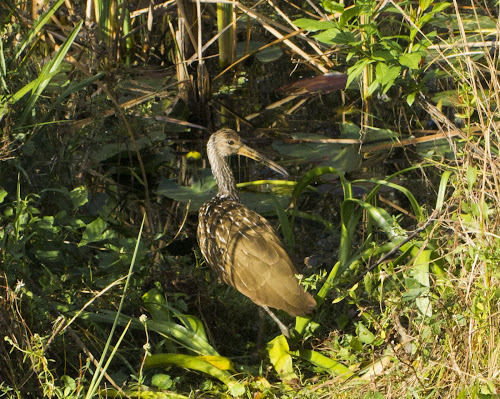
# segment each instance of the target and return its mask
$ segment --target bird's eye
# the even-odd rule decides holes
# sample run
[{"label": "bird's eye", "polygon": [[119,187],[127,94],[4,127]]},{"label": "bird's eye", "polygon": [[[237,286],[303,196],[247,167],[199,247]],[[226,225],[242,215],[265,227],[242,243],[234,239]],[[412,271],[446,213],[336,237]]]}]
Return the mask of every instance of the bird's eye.
[{"label": "bird's eye", "polygon": [[228,144],[230,145],[234,145],[235,144],[234,140],[228,140]]}]

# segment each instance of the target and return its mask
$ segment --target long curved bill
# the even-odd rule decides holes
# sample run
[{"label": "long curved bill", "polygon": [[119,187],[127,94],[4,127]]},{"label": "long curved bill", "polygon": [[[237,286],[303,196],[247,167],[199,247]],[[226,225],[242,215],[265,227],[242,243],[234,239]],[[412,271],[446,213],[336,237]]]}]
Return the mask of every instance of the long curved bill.
[{"label": "long curved bill", "polygon": [[286,177],[290,177],[289,176],[288,172],[282,167],[271,160],[263,156],[253,149],[245,145],[244,145],[239,148],[237,152],[238,154],[255,160],[265,165]]}]

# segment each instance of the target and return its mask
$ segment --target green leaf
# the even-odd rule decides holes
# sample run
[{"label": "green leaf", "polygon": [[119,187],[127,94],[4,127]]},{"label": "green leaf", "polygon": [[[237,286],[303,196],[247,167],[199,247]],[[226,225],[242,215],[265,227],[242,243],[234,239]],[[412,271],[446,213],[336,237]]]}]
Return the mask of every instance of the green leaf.
[{"label": "green leaf", "polygon": [[25,107],[20,119],[23,120],[32,114],[35,103],[55,75],[60,71],[61,65],[65,60],[66,55],[77,36],[83,23],[83,20],[78,22],[64,42],[59,48],[55,56],[46,64],[45,64],[36,80],[38,83]]},{"label": "green leaf", "polygon": [[199,179],[189,187],[181,186],[171,179],[161,181],[158,186],[157,193],[183,203],[191,202],[190,211],[198,211],[202,204],[209,199],[215,194],[213,190],[217,184],[209,169],[205,169]]},{"label": "green leaf", "polygon": [[476,182],[477,178],[477,172],[476,168],[471,165],[468,165],[467,172],[467,177],[468,187],[467,187],[470,192]]},{"label": "green leaf", "polygon": [[328,44],[334,44],[334,40],[336,36],[340,34],[341,31],[338,28],[334,27],[312,36],[314,39],[319,41],[320,42]]},{"label": "green leaf", "polygon": [[346,84],[346,88],[349,88],[349,85],[363,72],[364,68],[375,61],[370,59],[364,58],[356,62],[357,63],[348,69],[348,78]]},{"label": "green leaf", "polygon": [[[321,167],[326,166],[335,168],[338,172],[350,172],[358,170],[361,162],[361,157],[354,145],[343,146],[336,143],[316,143],[312,142],[287,143],[280,141],[273,142],[273,149],[286,156],[298,158],[303,162],[311,163],[316,162]],[[324,137],[320,135],[316,136],[311,136],[310,134],[294,133],[293,138],[300,140],[301,138],[312,139],[323,139]],[[358,133],[356,138],[360,138]],[[341,138],[346,138],[343,134]]]},{"label": "green leaf", "polygon": [[85,187],[83,185],[72,190],[69,194],[70,197],[72,202],[73,208],[73,210],[76,210],[87,203],[88,201],[88,193]]},{"label": "green leaf", "polygon": [[295,249],[295,243],[293,231],[291,227],[290,223],[285,212],[285,210],[281,203],[278,200],[276,196],[271,193],[271,197],[275,205],[276,213],[280,222],[280,223],[285,245],[288,248],[293,252]]},{"label": "green leaf", "polygon": [[172,365],[202,372],[209,375],[214,378],[218,379],[226,385],[234,395],[243,395],[245,392],[245,388],[229,373],[216,367],[212,364],[204,360],[200,357],[182,354],[157,354],[146,357],[144,364],[144,370],[160,367],[163,368]]},{"label": "green leaf", "polygon": [[355,35],[351,32],[347,31],[343,31],[338,34],[331,40],[333,44],[337,44],[342,45],[342,44],[347,45],[351,44],[352,45],[357,43],[357,41]]},{"label": "green leaf", "polygon": [[[219,353],[205,340],[182,325],[166,320],[159,321],[154,319],[150,320],[148,319],[146,323],[148,330],[157,332],[159,334],[180,344],[184,347],[200,355],[219,356]],[[82,312],[80,316],[82,319],[86,319],[97,322],[113,323],[116,312],[102,310],[98,313]],[[125,326],[130,320],[132,328],[144,331],[144,324],[137,318],[132,318],[124,315],[120,315],[117,322],[120,325]]]},{"label": "green leaf", "polygon": [[428,7],[432,4],[433,0],[419,0],[419,6],[422,12],[426,11]]},{"label": "green leaf", "polygon": [[448,171],[444,171],[441,177],[439,187],[438,193],[436,201],[436,210],[441,210],[443,206],[445,200],[446,192],[448,187],[448,183],[449,179],[453,172],[450,170],[446,170]]},{"label": "green leaf", "polygon": [[371,58],[378,61],[384,61],[388,62],[394,60],[394,57],[390,50],[384,49],[377,49],[372,52]]},{"label": "green leaf", "polygon": [[382,91],[384,94],[391,88],[395,81],[399,76],[401,71],[401,67],[397,66],[393,66],[391,67],[383,63],[378,63],[376,67],[376,76],[378,80],[382,86]]},{"label": "green leaf", "polygon": [[78,245],[80,247],[85,245],[89,243],[102,241],[110,238],[114,236],[114,232],[110,231],[106,231],[108,224],[99,217],[95,220],[87,225],[80,242]]},{"label": "green leaf", "polygon": [[358,6],[354,6],[345,10],[342,14],[339,23],[339,27],[341,28],[350,20],[356,17],[360,14],[361,10],[362,9]]},{"label": "green leaf", "polygon": [[399,63],[404,66],[406,66],[411,69],[418,69],[419,67],[420,62],[422,58],[422,54],[420,53],[410,53],[408,54],[404,54],[399,57]]},{"label": "green leaf", "polygon": [[151,384],[162,390],[166,390],[171,388],[173,384],[173,382],[170,376],[166,374],[156,374],[152,377],[151,382]]},{"label": "green leaf", "polygon": [[415,259],[410,275],[424,288],[421,293],[416,299],[416,304],[421,314],[427,317],[432,317],[432,305],[429,298],[430,284],[430,262],[432,251],[430,250],[421,250]]},{"label": "green leaf", "polygon": [[[440,12],[449,7],[452,3],[446,2],[440,2],[442,3],[438,3],[434,4],[432,11],[433,14],[439,12]],[[486,19],[491,22],[493,20],[490,18]]]},{"label": "green leaf", "polygon": [[374,334],[367,328],[366,328],[362,322],[358,322],[356,330],[357,330],[357,335],[360,341],[365,344],[371,344],[374,342],[375,338]]},{"label": "green leaf", "polygon": [[263,63],[267,63],[276,61],[281,58],[283,54],[283,50],[278,46],[271,46],[259,51],[255,54],[255,56],[259,61]]},{"label": "green leaf", "polygon": [[355,375],[350,369],[343,364],[332,359],[315,351],[301,349],[303,350],[291,351],[290,353],[295,356],[299,357],[310,362],[316,366],[324,369],[328,372],[336,376],[339,376],[345,379],[351,378]]},{"label": "green leaf", "polygon": [[8,192],[7,191],[0,187],[0,203],[4,203],[3,202],[5,198],[8,194]]},{"label": "green leaf", "polygon": [[324,0],[322,3],[323,8],[328,12],[333,13],[339,13],[343,12],[345,7],[344,4],[339,3],[329,0]]},{"label": "green leaf", "polygon": [[[405,187],[385,180],[371,179],[360,179],[352,182],[354,184],[361,182],[369,182],[374,183],[380,185],[386,186],[399,191],[405,195],[409,201],[416,216],[418,221],[423,221],[424,217],[422,211],[422,209],[419,204],[412,192]],[[371,191],[370,196],[374,195],[376,190],[378,190],[378,186],[375,189]]]},{"label": "green leaf", "polygon": [[275,369],[279,376],[282,381],[289,381],[293,379],[298,379],[298,377],[295,373],[293,369],[293,363],[292,358],[289,351],[289,347],[288,343],[286,339],[283,335],[279,335],[267,344],[267,348],[270,360]]},{"label": "green leaf", "polygon": [[377,80],[379,79],[375,79],[369,86],[366,94],[367,98],[370,98],[375,91],[379,88],[380,84],[381,83]]},{"label": "green leaf", "polygon": [[21,57],[21,53],[24,51],[27,46],[31,45],[34,40],[45,24],[49,22],[54,14],[57,10],[64,2],[64,0],[58,0],[57,2],[53,3],[47,11],[38,18],[32,28],[19,44],[16,49],[16,53],[13,55],[12,59],[18,59]]},{"label": "green leaf", "polygon": [[151,314],[153,319],[158,321],[165,320],[170,320],[171,318],[169,311],[173,313],[182,323],[187,329],[191,331],[205,341],[208,342],[208,338],[202,322],[196,317],[191,315],[187,315],[180,312],[167,304],[164,296],[160,293],[158,289],[155,288],[150,290],[145,294],[143,296],[143,300],[146,307]]},{"label": "green leaf", "polygon": [[[283,53],[282,49],[278,46],[273,46],[267,47],[259,51],[259,49],[267,45],[268,43],[261,41],[252,40],[248,42],[248,54],[255,53],[255,57],[261,62],[265,63],[268,62],[272,62],[277,60],[281,57]],[[236,44],[236,58],[239,59],[246,55],[247,45],[247,41],[243,41]]]},{"label": "green leaf", "polygon": [[407,104],[411,107],[413,104],[415,100],[417,93],[418,92],[413,92],[415,93],[410,93],[406,98],[406,100]]},{"label": "green leaf", "polygon": [[301,18],[293,21],[295,25],[310,32],[314,32],[322,30],[327,30],[331,28],[336,28],[337,24],[331,21],[320,21],[313,19]]},{"label": "green leaf", "polygon": [[395,238],[399,236],[402,231],[400,227],[395,221],[390,214],[382,208],[373,206],[370,203],[353,198],[349,199],[349,201],[361,206],[367,211],[372,219],[381,230],[390,238]]}]

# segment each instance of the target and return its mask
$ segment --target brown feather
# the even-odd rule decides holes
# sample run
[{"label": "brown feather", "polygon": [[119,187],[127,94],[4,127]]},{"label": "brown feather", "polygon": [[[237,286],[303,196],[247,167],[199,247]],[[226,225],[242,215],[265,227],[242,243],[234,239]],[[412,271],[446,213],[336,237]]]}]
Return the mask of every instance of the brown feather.
[{"label": "brown feather", "polygon": [[[277,235],[265,219],[242,204],[235,201],[221,199],[216,197],[204,206],[201,210],[205,216],[200,219],[198,230],[199,242],[202,253],[210,265],[226,283],[232,286],[258,304],[281,309],[294,316],[309,314],[314,308],[316,303],[310,294],[305,292],[295,276],[297,272]],[[211,240],[204,237],[204,231],[209,231],[210,236],[216,238]]]},{"label": "brown feather", "polygon": [[[293,316],[303,316],[311,312],[316,306],[315,300],[300,284],[296,277],[297,272],[282,243],[267,220],[239,202],[238,196],[231,176],[226,177],[230,170],[220,163],[225,161],[221,159],[211,159],[212,169],[220,167],[224,174],[214,171],[219,184],[219,191],[225,190],[203,205],[199,212],[198,239],[199,245],[204,257],[212,268],[227,283],[248,297],[257,304],[283,310]],[[223,139],[240,140],[236,133],[227,130],[218,132],[213,135],[225,133]],[[258,154],[246,148],[254,156],[258,159]]]}]

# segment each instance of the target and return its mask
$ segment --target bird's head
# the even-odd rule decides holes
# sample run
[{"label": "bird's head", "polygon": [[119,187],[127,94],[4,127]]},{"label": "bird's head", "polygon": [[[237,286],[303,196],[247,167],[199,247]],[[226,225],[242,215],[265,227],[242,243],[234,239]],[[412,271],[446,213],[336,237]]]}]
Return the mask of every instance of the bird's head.
[{"label": "bird's head", "polygon": [[208,153],[212,152],[217,154],[221,157],[227,157],[231,155],[238,154],[255,160],[262,163],[277,172],[285,176],[289,176],[285,169],[246,145],[237,133],[231,129],[225,129],[221,129],[211,135],[207,145]]},{"label": "bird's head", "polygon": [[212,134],[209,140],[207,147],[217,152],[220,156],[225,157],[239,153],[240,148],[245,146],[242,140],[236,132],[230,129],[221,129],[216,132]]}]

